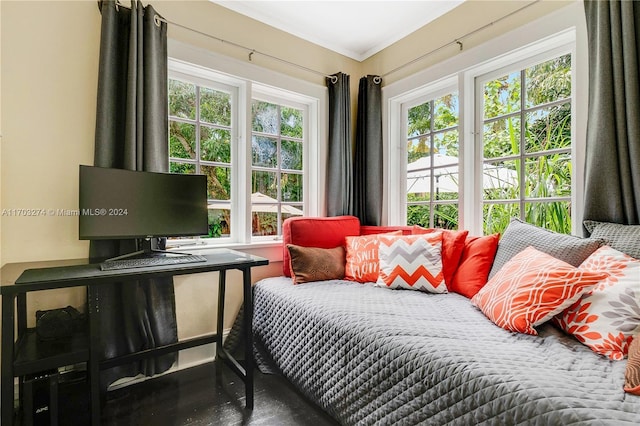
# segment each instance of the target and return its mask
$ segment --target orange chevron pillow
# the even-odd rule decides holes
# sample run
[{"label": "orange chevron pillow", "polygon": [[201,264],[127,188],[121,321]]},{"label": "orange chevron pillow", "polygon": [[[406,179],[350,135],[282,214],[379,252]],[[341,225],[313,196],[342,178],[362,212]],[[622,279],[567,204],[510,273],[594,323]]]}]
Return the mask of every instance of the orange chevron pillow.
[{"label": "orange chevron pillow", "polygon": [[529,334],[538,335],[534,327],[545,322],[571,305],[594,286],[607,277],[607,273],[582,270],[529,246],[506,263],[472,299],[471,303],[482,311],[494,323],[504,329]]},{"label": "orange chevron pillow", "polygon": [[434,232],[429,234],[417,235],[395,236],[380,235],[378,253],[380,264],[380,272],[376,285],[381,287],[410,289],[434,293],[447,293],[447,288],[444,282],[442,262],[442,232]]}]

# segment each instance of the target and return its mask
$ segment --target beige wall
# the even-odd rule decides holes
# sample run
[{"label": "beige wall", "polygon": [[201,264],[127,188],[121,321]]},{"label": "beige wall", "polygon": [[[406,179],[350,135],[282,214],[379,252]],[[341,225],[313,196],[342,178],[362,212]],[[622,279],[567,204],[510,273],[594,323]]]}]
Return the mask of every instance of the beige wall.
[{"label": "beige wall", "polygon": [[[462,37],[464,51],[491,40],[498,35],[505,33],[570,4],[575,1],[544,0],[533,5],[502,20],[502,18],[525,6],[529,2],[497,0],[468,0],[440,18],[430,23],[378,53],[365,60],[362,64],[366,74],[384,75],[384,85],[389,84],[457,55],[461,51],[457,43],[442,49],[438,49]],[[423,59],[390,74],[386,74],[405,64],[409,63],[425,54],[436,51]],[[486,28],[467,37],[463,36],[486,26]]]},{"label": "beige wall", "polygon": [[[0,122],[2,129],[0,175],[0,203],[4,209],[76,209],[78,196],[78,164],[93,164],[93,150],[100,28],[100,15],[95,1],[3,1],[0,19],[2,56],[0,69],[2,93]],[[330,73],[340,70],[353,75],[359,75],[359,63],[229,11],[208,1],[159,1],[153,5],[166,19],[252,47],[256,49]],[[87,257],[88,243],[77,239],[77,217],[51,216],[0,216],[1,263]],[[180,338],[213,331],[216,323],[209,318],[217,302],[216,273],[175,279]],[[28,321],[33,322],[35,310],[71,305],[80,306],[84,299],[83,290],[42,292],[29,298]],[[246,52],[170,25],[169,36],[178,40],[246,61]],[[324,84],[321,77],[254,55],[254,64],[318,84]],[[229,290],[225,326],[229,328],[242,300],[239,284]],[[254,270],[254,279],[281,274],[281,262]],[[210,298],[202,299],[201,294],[209,294]]]},{"label": "beige wall", "polygon": [[[0,209],[77,209],[78,164],[92,164],[100,29],[100,14],[94,1],[4,1],[0,1],[0,77],[0,128],[2,133],[0,155]],[[351,75],[353,121],[355,125],[358,79],[365,74],[382,74],[495,19],[522,5],[519,1],[474,1],[464,4],[444,17],[361,63],[355,61],[235,13],[205,0],[197,1],[153,1],[156,11],[169,20],[326,73],[341,71]],[[47,216],[28,217],[3,215],[0,219],[0,263],[87,257],[88,244],[77,239],[77,217]],[[180,337],[192,336],[212,331],[216,325],[208,317],[216,305],[215,274],[176,278],[176,293]],[[464,41],[466,49],[565,5],[566,2],[545,1]],[[169,24],[169,37],[243,61],[249,57],[247,52]],[[30,319],[35,309],[82,304],[83,291],[44,293],[30,299]],[[324,78],[254,54],[253,64],[323,86]],[[453,47],[386,78],[384,83],[389,83],[456,54],[457,50]],[[225,326],[229,327],[241,300],[239,287],[229,292]],[[280,274],[281,264],[275,263],[255,270],[254,278]],[[203,299],[201,294],[211,294],[211,298]]]}]

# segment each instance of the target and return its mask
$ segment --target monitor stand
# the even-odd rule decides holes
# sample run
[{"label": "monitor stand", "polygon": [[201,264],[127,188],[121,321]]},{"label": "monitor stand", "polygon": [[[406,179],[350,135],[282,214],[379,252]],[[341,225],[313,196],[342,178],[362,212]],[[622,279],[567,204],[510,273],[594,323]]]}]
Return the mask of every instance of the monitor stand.
[{"label": "monitor stand", "polygon": [[136,245],[139,250],[104,260],[107,262],[130,258],[146,258],[160,256],[170,256],[172,257],[189,256],[193,254],[191,253],[170,251],[159,249],[153,247],[152,238],[146,238],[142,239],[136,239]]}]

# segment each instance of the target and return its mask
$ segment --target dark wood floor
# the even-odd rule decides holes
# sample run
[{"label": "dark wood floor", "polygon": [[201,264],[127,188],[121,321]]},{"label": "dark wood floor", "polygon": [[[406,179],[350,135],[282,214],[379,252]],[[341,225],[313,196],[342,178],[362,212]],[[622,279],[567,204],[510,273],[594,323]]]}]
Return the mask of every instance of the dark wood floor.
[{"label": "dark wood floor", "polygon": [[308,425],[321,426],[339,424],[328,415],[308,400],[299,394],[287,380],[277,375],[266,375],[256,371],[255,376],[255,402],[253,411],[244,410],[244,383],[224,365],[219,376],[216,375],[216,369],[213,362],[153,379],[108,393],[107,403],[103,409],[103,425],[109,426],[142,425],[154,425],[164,426],[191,425],[195,426],[214,425],[224,426],[229,425]]}]

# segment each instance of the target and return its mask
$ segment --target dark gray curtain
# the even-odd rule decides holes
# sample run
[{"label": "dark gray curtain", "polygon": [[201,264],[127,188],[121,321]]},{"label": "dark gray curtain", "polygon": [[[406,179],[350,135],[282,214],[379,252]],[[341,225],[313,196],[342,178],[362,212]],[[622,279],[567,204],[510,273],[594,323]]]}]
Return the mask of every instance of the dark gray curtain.
[{"label": "dark gray curtain", "polygon": [[353,201],[353,176],[352,165],[353,157],[351,131],[352,133],[351,120],[350,85],[350,79],[348,75],[342,73],[338,73],[326,79],[329,95],[329,123],[327,169],[327,216],[333,216],[348,215],[352,214],[353,209],[352,205]]},{"label": "dark gray curtain", "polygon": [[369,76],[360,78],[359,86],[354,167],[354,209],[353,214],[358,217],[362,225],[380,225],[382,212],[383,182],[382,112],[381,81],[379,76]]},{"label": "dark gray curtain", "polygon": [[638,60],[640,56],[640,2],[624,1],[588,0],[584,2],[587,23],[589,58],[589,110],[587,130],[584,219],[627,224],[638,224],[640,219],[640,66]]},{"label": "dark gray curtain", "polygon": [[[117,7],[114,1],[99,2],[102,18],[94,162],[95,166],[133,170],[168,172],[167,32],[166,24],[155,20],[156,13],[151,6],[143,7],[141,3],[132,1],[131,8]],[[135,351],[152,348],[177,341],[174,289],[171,279],[132,282],[96,288],[89,293],[89,303],[97,304],[101,325],[101,339],[105,358],[110,358]],[[166,370],[176,361],[176,353],[130,365],[105,370],[101,385],[106,386],[119,378],[139,374],[152,375]],[[91,241],[90,254],[91,259],[107,258],[135,251],[135,240]]]}]

